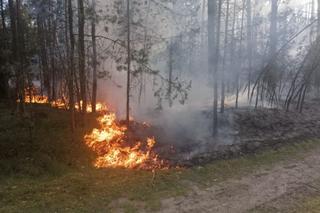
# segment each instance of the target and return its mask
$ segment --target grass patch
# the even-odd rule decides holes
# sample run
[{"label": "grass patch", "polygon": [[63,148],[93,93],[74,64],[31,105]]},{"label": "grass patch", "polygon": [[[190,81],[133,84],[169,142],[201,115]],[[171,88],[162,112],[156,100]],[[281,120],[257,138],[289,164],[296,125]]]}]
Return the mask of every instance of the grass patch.
[{"label": "grass patch", "polygon": [[[209,186],[227,179],[240,177],[262,167],[271,167],[280,161],[303,157],[307,151],[311,150],[319,144],[317,140],[309,141],[287,145],[277,150],[270,150],[236,159],[216,161],[201,167],[196,167],[188,169],[174,169],[156,172],[154,181],[152,172],[120,169],[104,169],[98,170],[91,167],[92,155],[82,143],[83,134],[95,125],[93,116],[88,118],[87,129],[80,128],[75,134],[71,135],[68,125],[68,112],[35,106],[36,111],[46,113],[48,117],[32,121],[33,128],[32,139],[30,139],[28,123],[22,119],[12,115],[5,108],[0,108],[0,212],[17,212],[23,210],[23,212],[102,212],[107,210],[111,205],[113,209],[121,208],[124,212],[138,212],[140,208],[145,208],[150,211],[155,211],[161,207],[161,198],[183,195],[188,192],[191,184],[196,184],[201,187]],[[121,198],[125,198],[125,202],[116,203]]]}]

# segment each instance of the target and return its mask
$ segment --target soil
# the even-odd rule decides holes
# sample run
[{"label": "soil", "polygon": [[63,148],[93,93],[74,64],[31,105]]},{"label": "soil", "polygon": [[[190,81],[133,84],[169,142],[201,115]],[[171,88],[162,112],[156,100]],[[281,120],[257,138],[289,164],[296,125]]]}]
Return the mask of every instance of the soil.
[{"label": "soil", "polygon": [[247,212],[253,209],[259,209],[259,207],[267,208],[273,212],[277,212],[281,210],[284,205],[290,204],[290,197],[295,201],[296,196],[302,196],[306,194],[319,193],[319,188],[314,185],[314,181],[320,180],[320,148],[317,148],[307,155],[301,160],[292,160],[288,162],[279,163],[271,169],[261,169],[253,174],[248,175],[239,179],[233,179],[225,181],[208,188],[203,189],[193,186],[193,190],[186,196],[166,199],[162,201],[162,208],[160,212],[166,213],[183,212],[207,212],[236,213]]}]

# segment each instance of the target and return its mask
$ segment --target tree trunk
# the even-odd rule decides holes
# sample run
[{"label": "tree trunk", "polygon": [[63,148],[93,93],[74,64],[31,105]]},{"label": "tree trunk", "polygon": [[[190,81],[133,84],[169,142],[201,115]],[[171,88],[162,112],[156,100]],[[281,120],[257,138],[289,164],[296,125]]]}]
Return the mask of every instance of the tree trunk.
[{"label": "tree trunk", "polygon": [[[12,50],[11,59],[11,63],[12,63],[14,67],[16,67],[17,53],[17,36],[16,17],[16,11],[15,9],[13,0],[8,0],[9,8],[10,21],[11,33],[11,52]],[[16,103],[17,98],[19,98],[19,87],[20,89],[18,74],[19,76],[17,69],[14,69],[15,74],[16,88],[14,99],[15,106],[17,106]]]},{"label": "tree trunk", "polygon": [[16,39],[18,48],[16,49],[17,53],[18,66],[16,68],[17,72],[17,76],[18,86],[19,108],[19,111],[22,115],[24,112],[24,96],[25,90],[24,92],[25,86],[24,65],[25,44],[24,43],[24,30],[22,25],[21,8],[21,2],[20,0],[16,0],[16,29],[17,37]]},{"label": "tree trunk", "polygon": [[86,112],[87,104],[86,83],[85,62],[85,53],[84,34],[85,15],[84,12],[84,4],[83,0],[78,0],[78,27],[79,31],[78,44],[79,63],[79,67],[80,87],[80,96],[82,100],[82,104],[81,109],[82,107],[82,112],[85,113]]},{"label": "tree trunk", "polygon": [[131,35],[131,23],[130,4],[130,0],[127,0],[127,92],[126,97],[127,101],[126,106],[126,122],[129,129],[130,121],[130,92],[131,88],[129,87],[131,86],[130,81],[131,75],[130,71],[131,65],[131,43],[130,39]]},{"label": "tree trunk", "polygon": [[3,0],[0,0],[0,4],[1,14],[2,24],[3,32],[4,32],[8,31],[6,29],[6,23],[5,16],[4,7]]},{"label": "tree trunk", "polygon": [[252,64],[252,43],[252,11],[251,0],[247,0],[247,6],[246,4],[247,14],[247,45],[248,63],[248,93],[247,91],[248,96],[248,100],[250,99],[251,85]]},{"label": "tree trunk", "polygon": [[54,19],[54,17],[52,9],[51,0],[49,2],[49,14],[50,12],[49,21],[49,27],[48,31],[50,32],[49,38],[50,42],[49,41],[50,47],[50,51],[49,49],[51,66],[50,68],[51,74],[51,84],[50,94],[48,94],[49,100],[51,101],[56,99],[56,78],[55,51],[56,30],[56,22]]},{"label": "tree trunk", "polygon": [[51,92],[50,81],[49,69],[49,65],[47,53],[46,38],[47,33],[45,32],[44,19],[42,15],[38,15],[37,20],[39,41],[40,48],[38,49],[40,50],[39,52],[41,63],[42,73],[43,79],[43,83],[44,87],[48,94],[47,94],[49,98]]},{"label": "tree trunk", "polygon": [[317,24],[317,36],[319,36],[320,34],[320,0],[318,0],[317,16],[318,19]]},{"label": "tree trunk", "polygon": [[240,74],[242,70],[242,52],[243,32],[244,18],[245,4],[246,0],[243,0],[242,11],[241,21],[240,32],[240,42],[239,47],[240,59],[239,69],[237,70],[236,77],[236,102],[235,106],[237,109],[239,105],[239,101],[240,83]]},{"label": "tree trunk", "polygon": [[[9,96],[9,92],[8,73],[6,72],[6,68],[0,67],[0,99],[7,99]],[[4,51],[8,49],[8,38],[7,31],[4,8],[3,0],[0,0],[1,19],[2,21],[2,35],[4,38],[4,42],[2,43],[3,47],[2,46],[3,50]]]},{"label": "tree trunk", "polygon": [[235,61],[235,49],[236,41],[235,34],[236,18],[237,17],[236,14],[237,1],[235,0],[234,0],[233,9],[233,18],[232,22],[231,37],[230,54],[230,59],[231,63],[230,67],[231,71],[234,71],[236,68],[234,61]]},{"label": "tree trunk", "polygon": [[72,0],[68,0],[68,16],[69,36],[70,43],[69,62],[69,69],[70,69],[68,86],[69,88],[69,108],[71,116],[71,127],[74,132],[75,126],[75,112],[74,89],[74,84],[73,86],[74,78],[74,56],[75,40],[73,30],[73,15]]},{"label": "tree trunk", "polygon": [[278,8],[278,0],[270,0],[272,1],[271,8],[271,12],[270,29],[270,47],[269,54],[270,60],[276,52],[278,39],[277,32],[277,26]]},{"label": "tree trunk", "polygon": [[219,52],[220,30],[221,4],[221,0],[219,0],[219,6],[218,17],[217,15],[216,6],[216,0],[210,0],[212,1],[208,1],[208,43],[209,47],[208,54],[208,63],[213,62],[213,64],[208,64],[209,69],[209,73],[211,73],[213,77],[213,136],[217,135],[218,123],[218,69],[218,64],[219,60],[218,56]]},{"label": "tree trunk", "polygon": [[225,113],[224,112],[225,106],[224,108],[225,102],[225,75],[226,69],[227,53],[229,48],[228,47],[228,33],[229,19],[230,1],[228,0],[226,0],[227,5],[226,12],[225,28],[224,49],[223,62],[221,76],[222,85],[221,88],[221,107],[220,112],[223,113]]},{"label": "tree trunk", "polygon": [[169,62],[168,60],[169,66],[169,72],[168,81],[169,81],[167,97],[169,102],[169,107],[172,107],[172,83],[173,67],[173,43],[172,40],[169,44]]},{"label": "tree trunk", "polygon": [[92,0],[92,10],[93,14],[91,30],[92,32],[92,40],[93,56],[92,60],[93,70],[93,78],[92,95],[92,112],[96,112],[97,91],[97,58],[96,39],[96,0]]}]

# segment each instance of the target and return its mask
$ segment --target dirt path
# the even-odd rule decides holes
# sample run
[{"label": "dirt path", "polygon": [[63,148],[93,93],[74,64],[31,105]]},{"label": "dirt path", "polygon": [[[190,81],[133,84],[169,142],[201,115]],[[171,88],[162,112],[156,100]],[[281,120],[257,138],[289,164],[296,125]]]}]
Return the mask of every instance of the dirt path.
[{"label": "dirt path", "polygon": [[198,187],[193,187],[193,191],[186,196],[167,199],[162,201],[162,209],[160,212],[170,213],[179,212],[219,212],[234,213],[246,212],[257,207],[274,201],[284,197],[286,195],[298,191],[309,190],[313,187],[312,182],[320,179],[320,147],[307,154],[302,160],[292,160],[285,163],[281,163],[270,169],[261,169],[254,173],[240,179],[234,179],[226,181],[212,187],[200,190]]}]

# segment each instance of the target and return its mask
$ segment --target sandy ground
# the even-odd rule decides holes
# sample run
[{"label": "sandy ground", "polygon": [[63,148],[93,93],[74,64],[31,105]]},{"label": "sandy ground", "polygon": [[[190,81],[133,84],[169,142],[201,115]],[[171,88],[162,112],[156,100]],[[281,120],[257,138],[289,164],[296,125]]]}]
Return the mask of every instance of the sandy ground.
[{"label": "sandy ground", "polygon": [[162,201],[162,208],[160,212],[166,213],[187,212],[209,212],[236,213],[247,212],[253,209],[265,206],[274,209],[280,209],[290,201],[290,197],[307,193],[311,193],[315,191],[319,192],[319,188],[316,187],[313,182],[320,179],[320,147],[307,154],[303,159],[289,161],[278,164],[270,169],[261,169],[250,175],[237,179],[228,180],[211,187],[204,189],[200,189],[196,187],[186,196],[166,199]]}]

